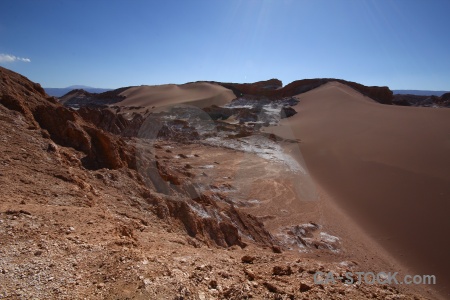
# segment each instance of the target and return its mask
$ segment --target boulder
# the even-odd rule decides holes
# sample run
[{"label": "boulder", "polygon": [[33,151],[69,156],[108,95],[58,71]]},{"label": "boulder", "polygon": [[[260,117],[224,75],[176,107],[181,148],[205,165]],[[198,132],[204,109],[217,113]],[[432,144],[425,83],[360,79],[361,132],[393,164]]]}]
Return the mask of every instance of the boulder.
[{"label": "boulder", "polygon": [[288,106],[284,106],[283,108],[282,106],[281,112],[281,116],[282,120],[283,118],[287,118],[292,116],[296,114],[297,112],[293,108]]}]

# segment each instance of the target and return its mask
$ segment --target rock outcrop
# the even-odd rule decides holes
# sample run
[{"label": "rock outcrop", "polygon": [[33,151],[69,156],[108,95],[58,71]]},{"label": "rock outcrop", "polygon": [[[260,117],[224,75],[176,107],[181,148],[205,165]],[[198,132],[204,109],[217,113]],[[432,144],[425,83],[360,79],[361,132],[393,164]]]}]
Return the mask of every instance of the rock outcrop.
[{"label": "rock outcrop", "polygon": [[[223,247],[227,247],[236,245],[245,248],[247,244],[242,240],[242,236],[251,237],[253,242],[261,245],[270,247],[276,242],[257,218],[249,214],[240,211],[232,206],[227,206],[221,209],[214,200],[205,195],[200,195],[201,199],[185,199],[183,201],[173,200],[159,201],[157,204],[160,218],[173,222],[177,222],[184,227],[188,235],[209,245],[215,245]],[[217,217],[220,214],[221,218]],[[201,200],[202,203],[197,202]]]},{"label": "rock outcrop", "polygon": [[204,108],[203,109],[211,118],[213,120],[225,120],[227,119],[235,113],[232,109],[223,107],[215,106],[217,105],[212,105],[212,106]]},{"label": "rock outcrop", "polygon": [[388,87],[368,86],[340,79],[326,78],[322,78],[318,79],[304,79],[295,81],[283,87],[280,80],[274,79],[253,83],[246,84],[230,83],[216,83],[232,90],[237,97],[244,96],[252,96],[265,97],[271,99],[280,99],[286,97],[291,97],[309,91],[322,85],[328,82],[335,81],[345,84],[378,102],[384,104],[392,104],[393,93]]},{"label": "rock outcrop", "polygon": [[71,91],[59,98],[59,101],[64,105],[68,107],[102,107],[119,102],[125,99],[125,97],[119,94],[130,87],[124,87],[117,89],[100,93],[91,93],[86,91],[82,89],[76,89]]},{"label": "rock outcrop", "polygon": [[291,107],[287,106],[283,106],[285,107],[282,107],[281,112],[281,118],[287,118],[292,116],[296,114],[297,112],[296,110]]},{"label": "rock outcrop", "polygon": [[450,108],[450,93],[446,93],[444,94],[440,97],[440,101],[438,102],[440,106]]},{"label": "rock outcrop", "polygon": [[[84,154],[80,162],[86,169],[95,170],[104,168],[111,169],[137,169],[135,148],[120,138],[111,134],[136,136],[142,122],[142,117],[138,116],[130,121],[120,115],[116,115],[107,109],[91,108],[83,108],[78,112],[64,107],[53,98],[46,95],[43,89],[23,76],[0,67],[0,104],[11,110],[21,112],[30,130],[40,130],[42,138],[49,138],[58,145],[72,148]],[[149,177],[157,176],[166,188],[160,191],[168,195],[164,200],[154,195],[150,191],[145,193],[147,202],[153,204],[153,209],[159,217],[176,228],[178,223],[190,236],[208,245],[227,247],[235,245],[245,247],[246,243],[242,239],[243,234],[261,245],[272,246],[274,241],[261,222],[255,217],[244,213],[230,205],[220,207],[210,196],[202,194],[191,197],[185,190],[189,183],[190,174],[176,169],[149,156],[148,158],[140,157],[140,163],[151,167]],[[184,120],[172,120],[161,128],[157,137],[165,139],[170,138],[178,140],[189,135],[195,139],[196,132]],[[46,152],[58,152],[58,146],[50,142]],[[72,181],[66,176],[62,176],[63,180]],[[141,178],[143,184],[146,178]],[[141,174],[145,177],[149,174]]]},{"label": "rock outcrop", "polygon": [[10,109],[18,111],[25,117],[31,128],[46,130],[45,131],[55,143],[64,146],[72,147],[77,150],[82,152],[86,155],[82,159],[82,163],[86,168],[93,169],[105,168],[116,169],[133,164],[133,158],[123,141],[111,135],[100,130],[91,124],[83,120],[76,111],[67,109],[57,102],[56,98],[50,97],[46,94],[40,85],[29,81],[26,77],[6,69],[0,67],[0,103]]},{"label": "rock outcrop", "polygon": [[97,127],[105,131],[118,135],[126,137],[132,137],[137,135],[142,124],[144,120],[143,116],[140,114],[136,114],[130,119],[125,118],[123,115],[114,113],[114,112],[107,108],[93,107],[81,107],[77,112],[83,119],[93,124]]},{"label": "rock outcrop", "polygon": [[450,93],[446,93],[442,95],[441,98],[443,101],[450,101]]},{"label": "rock outcrop", "polygon": [[217,83],[224,87],[232,90],[236,96],[236,97],[240,97],[244,95],[255,95],[262,96],[266,94],[270,94],[270,92],[282,88],[282,82],[277,79],[271,79],[266,81],[261,81],[253,83],[245,83],[241,84],[237,83]]},{"label": "rock outcrop", "polygon": [[393,105],[405,106],[426,107],[435,107],[450,108],[450,93],[446,93],[441,96],[425,96],[421,95],[401,94],[397,94],[393,96]]}]

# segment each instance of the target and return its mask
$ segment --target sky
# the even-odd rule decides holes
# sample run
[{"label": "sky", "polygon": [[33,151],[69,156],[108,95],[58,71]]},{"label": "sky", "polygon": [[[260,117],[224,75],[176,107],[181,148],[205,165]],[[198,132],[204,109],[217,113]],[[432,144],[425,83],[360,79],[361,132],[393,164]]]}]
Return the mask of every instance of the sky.
[{"label": "sky", "polygon": [[0,4],[0,65],[17,72],[46,87],[66,87],[72,85],[84,85],[103,88],[115,88],[134,85],[154,85],[170,83],[182,83],[204,80],[228,82],[250,82],[278,78],[285,84],[303,78],[339,78],[369,85],[387,86],[394,89],[450,90],[450,27],[448,20],[450,0],[422,0],[307,0],[166,0],[162,1],[144,0],[39,0],[2,0]]}]

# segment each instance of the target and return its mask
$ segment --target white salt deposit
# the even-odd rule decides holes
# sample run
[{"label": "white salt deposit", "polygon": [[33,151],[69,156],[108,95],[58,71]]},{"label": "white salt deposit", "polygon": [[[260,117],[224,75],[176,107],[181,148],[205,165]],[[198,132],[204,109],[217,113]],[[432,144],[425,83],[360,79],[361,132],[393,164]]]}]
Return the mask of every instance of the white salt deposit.
[{"label": "white salt deposit", "polygon": [[204,140],[205,143],[210,145],[219,146],[227,148],[255,154],[270,161],[284,164],[293,172],[299,172],[305,175],[307,174],[306,170],[293,158],[288,154],[286,154],[281,146],[265,137],[257,136],[250,136],[244,138],[231,140],[231,139],[225,140],[219,137],[211,137]]}]

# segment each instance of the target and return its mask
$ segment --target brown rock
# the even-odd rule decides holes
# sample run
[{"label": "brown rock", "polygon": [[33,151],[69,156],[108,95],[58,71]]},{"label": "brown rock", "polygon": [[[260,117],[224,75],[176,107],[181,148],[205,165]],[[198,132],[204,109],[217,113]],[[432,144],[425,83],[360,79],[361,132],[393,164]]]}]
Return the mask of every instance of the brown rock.
[{"label": "brown rock", "polygon": [[212,106],[204,108],[202,109],[214,120],[220,120],[218,119],[224,120],[228,119],[234,113],[232,109],[220,107],[213,105]]},{"label": "brown rock", "polygon": [[98,108],[82,107],[77,111],[80,116],[86,121],[91,123],[97,127],[105,131],[118,135],[129,137],[137,136],[140,129],[144,120],[140,114],[135,114],[131,120],[126,119],[123,115],[114,113],[114,112],[107,108]]},{"label": "brown rock", "polygon": [[47,149],[48,152],[57,152],[57,146],[53,143],[49,143]]},{"label": "brown rock", "polygon": [[251,281],[255,280],[256,276],[252,270],[250,269],[245,268],[244,271],[245,274],[250,281]]},{"label": "brown rock", "polygon": [[77,112],[68,109],[53,101],[49,101],[39,85],[33,83],[26,78],[16,73],[0,67],[1,88],[0,93],[0,103],[11,109],[18,111],[22,114],[32,127],[39,128],[48,132],[52,140],[57,144],[68,147],[72,147],[77,150],[85,153],[86,156],[83,161],[84,166],[90,169],[108,168],[115,169],[122,167],[125,163],[133,161],[128,157],[127,150],[119,148],[126,147],[124,143],[101,131],[91,124],[83,120]]},{"label": "brown rock", "polygon": [[92,108],[108,105],[121,101],[125,98],[119,95],[120,93],[129,88],[130,87],[125,87],[118,89],[97,94],[88,92],[82,89],[75,89],[64,95],[60,98],[60,102],[66,106],[71,107],[94,107]]},{"label": "brown rock", "polygon": [[284,266],[286,267],[279,266],[275,266],[274,265],[272,274],[274,275],[281,276],[288,276],[292,274],[292,270],[290,266]]},{"label": "brown rock", "polygon": [[286,106],[284,107],[282,107],[281,112],[281,116],[282,120],[283,118],[287,118],[292,116],[296,114],[297,112],[292,107]]},{"label": "brown rock", "polygon": [[[388,87],[366,86],[353,82],[340,79],[326,78],[322,78],[318,79],[306,79],[294,81],[283,87],[281,81],[274,79],[253,83],[246,84],[230,83],[217,83],[233,91],[238,98],[244,95],[249,96],[257,96],[257,98],[265,97],[271,99],[280,99],[286,97],[291,97],[309,91],[322,85],[328,82],[335,81],[345,84],[367,96],[380,103],[385,104],[392,104],[393,92]],[[275,89],[269,87],[277,87]]]},{"label": "brown rock", "polygon": [[284,294],[284,291],[283,291],[278,287],[272,283],[267,281],[262,284],[269,290],[269,291],[273,293]]},{"label": "brown rock", "polygon": [[216,280],[211,280],[208,285],[210,288],[215,289],[217,288],[218,284]]},{"label": "brown rock", "polygon": [[252,264],[255,259],[255,257],[250,255],[244,255],[241,259],[242,263]]},{"label": "brown rock", "polygon": [[299,288],[300,292],[305,292],[309,291],[312,287],[307,284],[303,283],[300,283],[300,287]]},{"label": "brown rock", "polygon": [[282,249],[278,246],[277,245],[273,245],[272,247],[272,251],[275,253],[282,253]]}]

